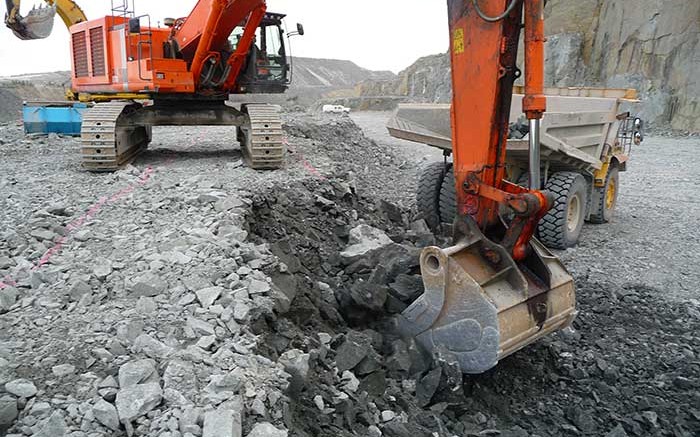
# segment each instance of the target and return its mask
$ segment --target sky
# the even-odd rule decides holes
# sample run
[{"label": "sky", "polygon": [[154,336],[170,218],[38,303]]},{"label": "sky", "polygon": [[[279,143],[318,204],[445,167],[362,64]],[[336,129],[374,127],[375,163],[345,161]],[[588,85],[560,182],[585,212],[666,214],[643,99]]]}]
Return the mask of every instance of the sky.
[{"label": "sky", "polygon": [[[409,66],[419,57],[446,51],[449,43],[447,25],[446,1],[429,0],[267,0],[268,11],[288,13],[286,23],[289,30],[293,30],[299,21],[305,26],[306,35],[291,39],[293,56],[352,60],[362,67],[374,70],[389,70],[397,72]],[[57,15],[53,34],[47,39],[32,41],[19,41],[5,26],[0,26],[0,76],[64,70],[70,70],[69,33]],[[163,18],[186,16],[195,4],[195,0],[134,0],[137,14],[150,14],[152,23],[162,22]],[[97,18],[110,14],[110,1],[76,0],[89,18]],[[34,4],[41,4],[41,0],[24,0],[22,12],[26,13]],[[0,14],[5,17],[4,2]]]}]

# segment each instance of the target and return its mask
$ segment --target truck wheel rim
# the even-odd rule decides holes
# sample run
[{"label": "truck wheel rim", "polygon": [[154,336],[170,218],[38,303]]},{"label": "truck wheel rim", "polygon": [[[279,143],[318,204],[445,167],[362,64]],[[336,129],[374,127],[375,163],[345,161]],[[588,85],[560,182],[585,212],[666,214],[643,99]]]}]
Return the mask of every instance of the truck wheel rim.
[{"label": "truck wheel rim", "polygon": [[567,227],[569,232],[573,232],[577,229],[579,225],[581,208],[581,203],[578,195],[574,195],[570,200],[568,207],[567,216]]},{"label": "truck wheel rim", "polygon": [[613,207],[615,202],[616,192],[616,185],[614,179],[610,179],[606,193],[606,209],[611,210]]}]

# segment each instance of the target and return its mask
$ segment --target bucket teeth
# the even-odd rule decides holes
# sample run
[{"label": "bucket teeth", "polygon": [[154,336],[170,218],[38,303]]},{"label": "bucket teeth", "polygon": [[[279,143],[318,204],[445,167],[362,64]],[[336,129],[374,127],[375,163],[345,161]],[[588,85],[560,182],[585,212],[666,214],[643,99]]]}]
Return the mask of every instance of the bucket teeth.
[{"label": "bucket teeth", "polygon": [[19,39],[24,40],[34,40],[47,38],[52,33],[54,22],[54,18],[56,14],[56,8],[53,6],[46,7],[34,8],[24,17],[18,17],[14,23],[7,23],[8,26]]},{"label": "bucket teeth", "polygon": [[241,127],[242,133],[240,140],[244,158],[248,166],[254,169],[266,169],[270,170],[283,168],[285,164],[286,152],[286,147],[284,143],[284,134],[278,107],[270,104],[249,104],[244,106],[244,110],[248,115],[248,123]]}]

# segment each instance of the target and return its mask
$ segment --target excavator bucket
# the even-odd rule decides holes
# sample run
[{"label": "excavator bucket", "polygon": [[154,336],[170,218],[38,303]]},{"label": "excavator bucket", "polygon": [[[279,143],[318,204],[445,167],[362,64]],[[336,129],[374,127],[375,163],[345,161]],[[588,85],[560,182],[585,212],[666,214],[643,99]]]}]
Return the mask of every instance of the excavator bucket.
[{"label": "excavator bucket", "polygon": [[6,21],[7,25],[19,39],[26,40],[44,39],[50,35],[53,29],[54,22],[54,18],[56,14],[56,9],[52,6],[46,7],[34,8],[24,17],[17,15],[15,20],[11,22]]},{"label": "excavator bucket", "polygon": [[576,315],[573,279],[558,259],[534,238],[530,244],[530,253],[526,259],[516,264],[505,249],[484,237],[474,226],[456,245],[445,249],[431,247],[424,249],[420,261],[425,292],[398,317],[399,329],[404,335],[415,338],[418,344],[427,351],[447,350],[457,358],[464,373],[473,374],[482,373],[495,366],[500,360],[553,331],[565,328],[571,324]]}]

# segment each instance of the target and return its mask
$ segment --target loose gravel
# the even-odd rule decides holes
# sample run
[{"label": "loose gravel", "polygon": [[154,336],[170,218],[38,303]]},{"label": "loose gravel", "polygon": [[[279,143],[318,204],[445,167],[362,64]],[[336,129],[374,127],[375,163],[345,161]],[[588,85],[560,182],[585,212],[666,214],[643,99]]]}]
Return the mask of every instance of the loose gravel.
[{"label": "loose gravel", "polygon": [[[580,247],[560,253],[576,278],[580,315],[573,327],[518,352],[484,375],[463,377],[446,355],[433,361],[419,359],[413,344],[395,337],[387,313],[400,311],[406,298],[420,291],[415,255],[424,245],[441,243],[413,218],[415,176],[424,158],[388,142],[370,140],[350,118],[293,113],[285,117],[291,155],[286,170],[258,173],[244,166],[231,128],[161,128],[154,130],[154,144],[132,165],[112,175],[96,175],[79,170],[78,140],[53,136],[25,138],[16,125],[0,127],[0,434],[85,437],[133,435],[166,437],[261,436],[442,436],[489,435],[518,436],[690,436],[700,434],[700,304],[696,289],[699,252],[692,224],[697,213],[697,139],[651,138],[637,151],[624,180],[620,208],[613,224],[586,227]],[[346,249],[371,233],[376,244],[363,258]]]}]

